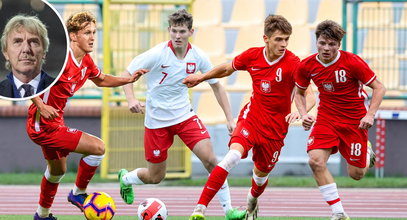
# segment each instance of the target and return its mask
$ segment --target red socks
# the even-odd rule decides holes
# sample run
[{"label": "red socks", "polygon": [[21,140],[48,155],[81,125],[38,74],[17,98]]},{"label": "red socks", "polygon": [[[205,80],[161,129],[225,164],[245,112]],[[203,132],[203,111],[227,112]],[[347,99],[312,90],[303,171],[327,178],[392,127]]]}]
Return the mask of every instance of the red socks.
[{"label": "red socks", "polygon": [[78,170],[76,181],[76,186],[80,189],[86,189],[90,181],[96,172],[97,166],[91,166],[86,163],[82,158],[80,161],[79,165]]},{"label": "red socks", "polygon": [[209,203],[213,198],[219,190],[224,183],[228,175],[228,172],[220,166],[216,166],[211,173],[205,185],[198,203],[199,204],[205,205],[207,207]]},{"label": "red socks", "polygon": [[44,208],[49,208],[51,207],[58,188],[59,183],[52,183],[47,180],[44,175],[43,179],[42,177],[41,188],[39,204]]},{"label": "red socks", "polygon": [[262,186],[258,186],[252,177],[252,182],[251,193],[253,197],[258,198],[264,191],[268,183],[268,178],[266,181]]}]

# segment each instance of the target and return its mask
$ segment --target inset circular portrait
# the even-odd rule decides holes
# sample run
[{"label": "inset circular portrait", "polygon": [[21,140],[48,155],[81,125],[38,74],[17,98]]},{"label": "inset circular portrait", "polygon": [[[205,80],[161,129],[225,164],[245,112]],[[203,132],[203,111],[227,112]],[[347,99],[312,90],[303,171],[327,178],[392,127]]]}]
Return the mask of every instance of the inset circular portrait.
[{"label": "inset circular portrait", "polygon": [[49,89],[52,85],[56,83],[63,70],[68,54],[68,38],[64,23],[61,17],[53,6],[48,2],[44,0],[0,0],[0,35],[1,33],[0,45],[2,54],[0,56],[0,99],[4,99],[18,101],[29,99],[40,95]]}]

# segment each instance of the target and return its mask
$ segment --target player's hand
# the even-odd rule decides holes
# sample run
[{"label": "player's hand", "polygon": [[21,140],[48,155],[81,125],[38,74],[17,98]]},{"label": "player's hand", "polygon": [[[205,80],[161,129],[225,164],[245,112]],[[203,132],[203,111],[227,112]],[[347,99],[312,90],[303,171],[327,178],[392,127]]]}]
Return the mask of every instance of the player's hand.
[{"label": "player's hand", "polygon": [[301,114],[300,116],[299,112],[293,112],[289,113],[285,118],[285,121],[289,123],[292,123],[301,119]]},{"label": "player's hand", "polygon": [[132,100],[134,101],[129,101],[128,104],[129,110],[133,113],[139,113],[144,114],[145,112],[145,103],[143,102],[141,102],[137,100]]},{"label": "player's hand", "polygon": [[51,106],[44,104],[45,105],[40,105],[42,106],[38,108],[40,112],[40,115],[44,118],[48,120],[51,120],[59,116],[58,112],[60,111]]},{"label": "player's hand", "polygon": [[197,85],[201,82],[201,76],[197,74],[192,74],[183,79],[182,83],[186,85],[189,88],[193,87]]},{"label": "player's hand", "polygon": [[361,129],[368,129],[373,126],[374,122],[374,116],[368,115],[367,115],[361,119],[360,123],[358,128]]},{"label": "player's hand", "polygon": [[232,134],[236,127],[236,124],[234,120],[231,120],[227,122],[227,127],[229,134],[229,136],[232,136]]},{"label": "player's hand", "polygon": [[306,131],[310,130],[312,126],[315,121],[315,117],[312,115],[306,114],[302,116],[302,121],[303,119],[302,126],[303,126],[305,131]]},{"label": "player's hand", "polygon": [[140,69],[138,70],[137,70],[134,72],[133,73],[129,78],[129,83],[132,83],[136,81],[143,75],[148,72],[150,71],[146,69]]}]

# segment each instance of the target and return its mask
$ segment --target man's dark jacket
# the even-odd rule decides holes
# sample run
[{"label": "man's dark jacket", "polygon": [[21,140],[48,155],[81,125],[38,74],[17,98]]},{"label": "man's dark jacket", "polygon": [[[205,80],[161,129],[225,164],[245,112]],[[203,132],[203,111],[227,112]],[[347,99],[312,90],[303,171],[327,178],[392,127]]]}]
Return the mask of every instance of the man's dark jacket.
[{"label": "man's dark jacket", "polygon": [[[6,76],[8,77],[4,80],[0,82],[0,96],[2,96],[12,98],[21,98],[20,93],[14,82],[12,73],[11,72]],[[47,88],[50,84],[52,84],[55,79],[47,74],[46,72],[42,71],[41,72],[41,76],[39,84],[36,93],[38,93],[42,91]]]}]

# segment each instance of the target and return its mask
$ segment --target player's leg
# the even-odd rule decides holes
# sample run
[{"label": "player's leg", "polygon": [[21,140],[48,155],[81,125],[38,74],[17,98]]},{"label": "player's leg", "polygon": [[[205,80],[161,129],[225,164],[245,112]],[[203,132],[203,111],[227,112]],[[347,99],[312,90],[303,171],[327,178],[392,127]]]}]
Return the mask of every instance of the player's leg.
[{"label": "player's leg", "polygon": [[77,175],[75,184],[73,188],[68,195],[67,200],[77,207],[83,212],[83,204],[87,196],[86,189],[90,181],[94,175],[98,167],[99,167],[104,156],[105,149],[104,146],[104,142],[99,138],[89,134],[82,132],[78,143],[76,148],[74,152],[79,153],[84,155],[79,162]]},{"label": "player's leg", "polygon": [[360,129],[356,126],[343,126],[343,135],[340,136],[341,140],[341,144],[339,148],[342,155],[346,160],[348,164],[348,175],[355,180],[359,180],[363,178],[367,172],[370,166],[374,166],[375,156],[372,150],[369,146],[368,141],[367,130],[363,129]]},{"label": "player's leg", "polygon": [[332,151],[332,147],[327,149],[313,149],[308,152],[309,158],[309,164],[313,173],[313,175],[319,187],[319,191],[320,191],[324,199],[331,208],[333,214],[331,219],[343,219],[347,218],[341,201],[339,195],[336,183],[335,183],[333,178],[327,167],[327,161]]},{"label": "player's leg", "polygon": [[[217,160],[215,154],[214,154],[212,145],[210,141],[211,140],[207,138],[198,142],[193,148],[193,152],[201,161],[204,166],[208,172],[209,173],[211,173],[214,168],[217,164]],[[225,214],[230,210],[232,209],[229,186],[227,181],[226,179],[224,183],[221,187],[217,193],[220,202],[222,207]]]},{"label": "player's leg", "polygon": [[134,193],[132,185],[154,184],[158,184],[165,178],[166,172],[166,166],[167,152],[170,146],[172,145],[174,136],[172,127],[164,127],[166,128],[152,129],[145,128],[144,141],[145,154],[145,158],[148,163],[147,168],[138,168],[130,172],[125,169],[121,169],[119,172],[118,177],[120,184],[120,192],[121,196],[125,203],[130,204],[134,203]]},{"label": "player's leg", "polygon": [[194,210],[190,218],[192,220],[199,219],[203,219],[206,208],[215,195],[219,190],[225,182],[230,171],[233,168],[239,163],[241,158],[245,151],[244,147],[239,143],[232,143],[229,151],[223,159],[212,171],[204,187],[197,205]]},{"label": "player's leg", "polygon": [[255,145],[253,148],[253,157],[254,164],[252,181],[252,185],[248,193],[247,200],[247,207],[246,220],[253,220],[257,218],[257,214],[259,207],[258,203],[258,199],[266,189],[268,182],[268,176],[274,167],[278,160],[281,150],[284,145],[284,141],[282,140],[267,139],[259,135],[256,139],[260,145]]},{"label": "player's leg", "polygon": [[339,196],[337,187],[332,176],[327,167],[327,162],[331,154],[337,152],[340,145],[340,140],[337,134],[342,132],[337,131],[342,124],[334,124],[331,122],[323,120],[317,121],[312,130],[310,136],[308,140],[308,145],[307,149],[309,158],[309,164],[313,173],[313,175],[319,187],[319,189],[324,199],[330,207],[333,214],[332,218],[335,219],[335,216],[346,215],[343,208],[342,203]]},{"label": "player's leg", "polygon": [[59,184],[64,175],[66,171],[66,157],[63,157],[57,160],[47,160],[48,164],[47,168],[44,174],[41,184],[40,198],[37,210],[34,216],[34,220],[50,220],[55,219],[50,212],[50,209],[53,203]]}]

